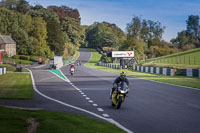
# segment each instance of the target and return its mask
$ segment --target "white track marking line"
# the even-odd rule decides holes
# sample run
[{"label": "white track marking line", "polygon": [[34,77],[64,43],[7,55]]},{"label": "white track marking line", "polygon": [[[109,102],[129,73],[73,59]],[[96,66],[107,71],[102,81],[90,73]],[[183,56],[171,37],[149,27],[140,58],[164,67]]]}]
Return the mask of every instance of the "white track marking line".
[{"label": "white track marking line", "polygon": [[93,103],[95,101],[90,100],[87,102]]},{"label": "white track marking line", "polygon": [[87,97],[85,99],[89,100],[91,98]]},{"label": "white track marking line", "polygon": [[105,111],[101,108],[97,108],[98,111],[102,112]]},{"label": "white track marking line", "polygon": [[[65,106],[70,107],[74,109],[76,109],[80,111],[82,111],[97,117],[104,120],[116,125],[118,127],[129,133],[134,133],[134,132],[126,128],[114,120],[109,118],[105,118],[99,115],[84,109],[68,104],[58,100],[52,98],[45,95],[38,90],[37,90],[33,76],[32,71],[28,69],[30,71],[32,82],[33,87],[36,92],[40,95],[48,99],[56,102]],[[62,79],[65,81],[68,82],[68,81],[71,82],[65,77],[67,80]],[[52,73],[54,74],[53,71]],[[57,76],[59,77],[58,74]]]},{"label": "white track marking line", "polygon": [[81,92],[82,95],[85,95],[83,94],[85,93]]},{"label": "white track marking line", "polygon": [[98,105],[97,104],[93,104],[93,106],[97,107]]},{"label": "white track marking line", "polygon": [[36,82],[38,82],[50,79],[57,77],[58,76],[52,76],[54,77],[50,77],[42,79],[38,81]]},{"label": "white track marking line", "polygon": [[109,115],[107,114],[101,114],[105,117],[109,117]]},{"label": "white track marking line", "polygon": [[83,95],[83,97],[87,97],[87,95]]}]

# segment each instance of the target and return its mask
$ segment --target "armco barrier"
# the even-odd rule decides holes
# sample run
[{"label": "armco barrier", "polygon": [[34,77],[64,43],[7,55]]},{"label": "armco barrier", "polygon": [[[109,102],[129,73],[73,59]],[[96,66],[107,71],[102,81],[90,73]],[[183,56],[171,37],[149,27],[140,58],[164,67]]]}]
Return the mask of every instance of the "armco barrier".
[{"label": "armco barrier", "polygon": [[163,75],[174,76],[178,74],[178,75],[192,77],[196,77],[200,78],[200,69],[190,69],[192,68],[184,69],[177,69],[179,70],[177,74],[177,70],[176,69],[168,68],[157,67],[141,66],[133,66],[132,68],[137,71],[151,73],[161,74]]}]

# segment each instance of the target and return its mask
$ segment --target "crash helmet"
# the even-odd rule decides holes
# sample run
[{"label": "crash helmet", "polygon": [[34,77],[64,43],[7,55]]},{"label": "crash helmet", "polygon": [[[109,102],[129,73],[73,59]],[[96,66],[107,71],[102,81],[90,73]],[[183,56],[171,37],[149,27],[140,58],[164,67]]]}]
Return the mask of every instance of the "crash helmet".
[{"label": "crash helmet", "polygon": [[123,80],[125,80],[126,74],[125,72],[121,72],[120,74],[120,78]]}]

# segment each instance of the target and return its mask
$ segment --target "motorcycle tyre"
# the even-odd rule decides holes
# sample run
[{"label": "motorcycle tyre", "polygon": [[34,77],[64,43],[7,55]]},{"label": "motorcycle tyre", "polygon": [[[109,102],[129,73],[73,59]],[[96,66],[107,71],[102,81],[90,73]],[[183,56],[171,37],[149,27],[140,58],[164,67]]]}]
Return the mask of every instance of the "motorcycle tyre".
[{"label": "motorcycle tyre", "polygon": [[116,107],[118,110],[121,106],[122,100],[122,96],[120,96],[117,102]]}]

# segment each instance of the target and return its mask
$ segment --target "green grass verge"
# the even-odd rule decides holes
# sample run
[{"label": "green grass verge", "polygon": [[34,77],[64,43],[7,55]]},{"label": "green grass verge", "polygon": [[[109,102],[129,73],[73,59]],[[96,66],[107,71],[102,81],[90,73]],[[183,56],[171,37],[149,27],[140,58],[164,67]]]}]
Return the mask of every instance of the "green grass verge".
[{"label": "green grass verge", "polygon": [[67,65],[71,62],[75,62],[79,56],[81,54],[77,51],[76,51],[73,57],[69,58],[71,59],[64,60],[64,65]]},{"label": "green grass verge", "polygon": [[98,53],[95,49],[90,48],[86,48],[91,51],[92,54],[89,62],[85,64],[85,65],[89,67],[96,68],[98,69],[99,67],[98,68],[97,64],[100,60],[102,56],[102,55]]},{"label": "green grass verge", "polygon": [[[172,76],[166,76],[158,74],[154,74],[139,72],[131,70],[123,69],[124,70],[118,69],[113,69],[106,67],[98,66],[97,63],[98,63],[100,59],[100,55],[93,49],[92,50],[92,57],[90,61],[90,62],[87,63],[86,66],[97,69],[101,69],[102,70],[119,74],[121,71],[125,71],[126,72],[128,76],[134,76],[146,79],[162,82],[167,83],[178,85],[186,86],[196,88],[200,88],[200,78],[193,78],[181,76],[176,76],[170,77]],[[91,50],[90,48],[89,50]]]},{"label": "green grass verge", "polygon": [[13,66],[8,64],[0,64],[0,66],[6,67],[6,71],[14,71],[12,72],[16,71],[16,67]]},{"label": "green grass verge", "polygon": [[32,99],[33,95],[32,81],[31,80],[30,74],[18,73],[9,73],[1,75],[0,76],[0,98],[11,99]]},{"label": "green grass verge", "polygon": [[[10,71],[15,72],[16,71],[16,67],[13,66],[8,64],[0,64],[0,66],[6,67],[6,71]],[[25,68],[24,67],[23,72],[30,72]]]},{"label": "green grass verge", "polygon": [[27,127],[30,125],[26,122],[29,118],[34,118],[37,123],[38,121],[38,126],[36,130],[37,133],[47,133],[45,132],[52,133],[104,133],[102,132],[109,133],[113,132],[116,133],[126,133],[121,129],[120,129],[114,125],[107,122],[101,122],[94,119],[83,116],[71,114],[62,113],[45,111],[32,111],[13,109],[4,107],[0,107],[0,119],[1,117],[0,124],[0,132],[2,133],[6,132],[7,133],[27,133],[28,131]]}]

